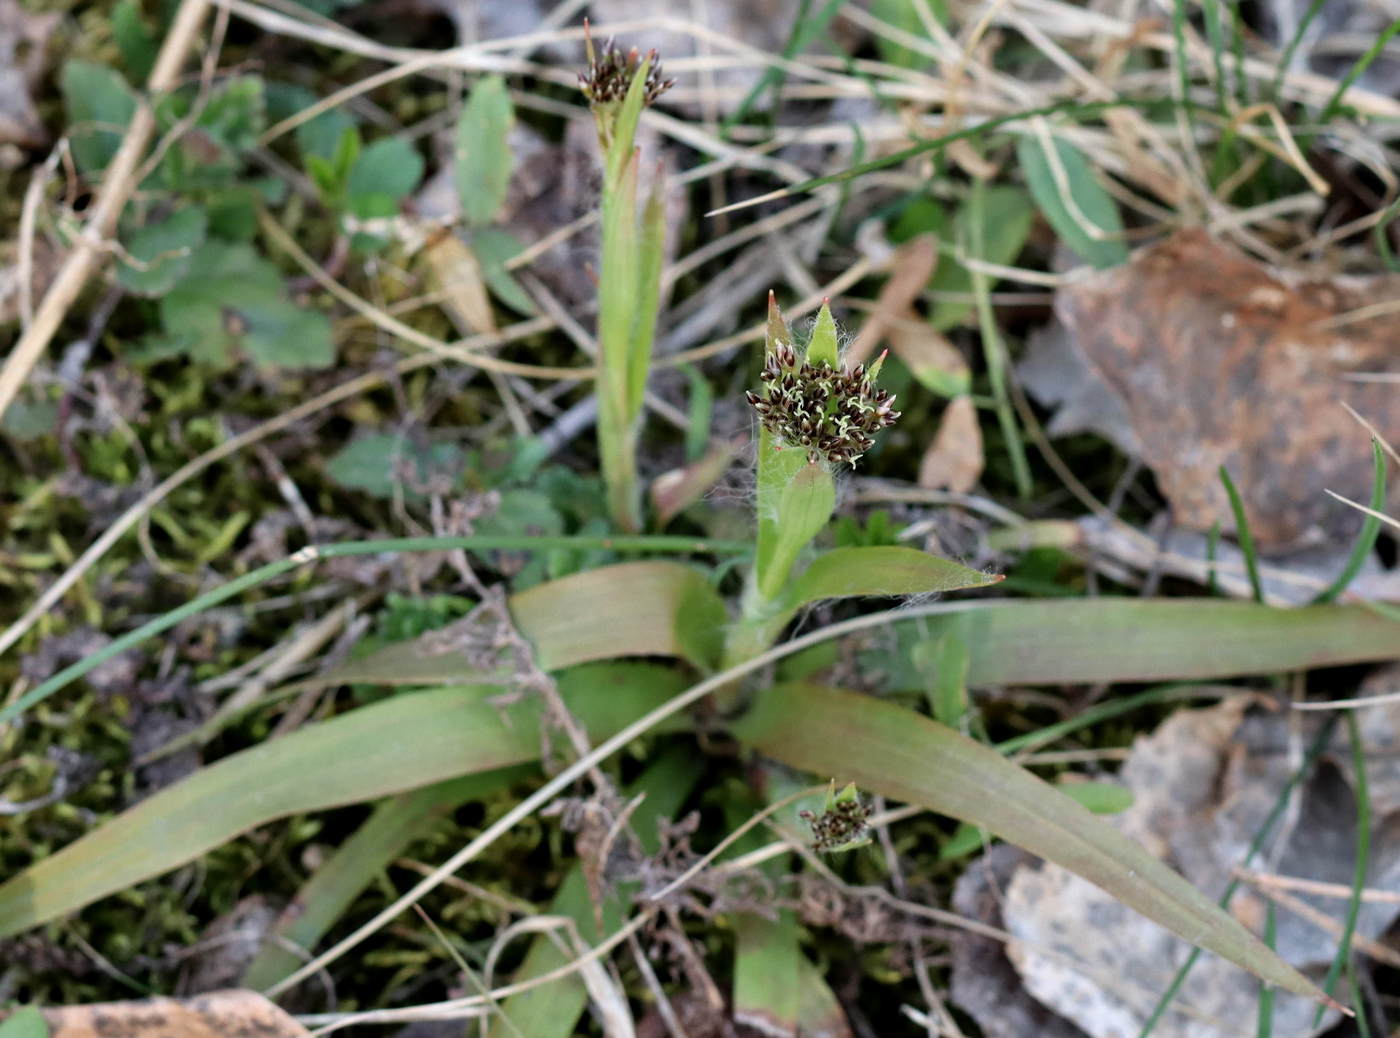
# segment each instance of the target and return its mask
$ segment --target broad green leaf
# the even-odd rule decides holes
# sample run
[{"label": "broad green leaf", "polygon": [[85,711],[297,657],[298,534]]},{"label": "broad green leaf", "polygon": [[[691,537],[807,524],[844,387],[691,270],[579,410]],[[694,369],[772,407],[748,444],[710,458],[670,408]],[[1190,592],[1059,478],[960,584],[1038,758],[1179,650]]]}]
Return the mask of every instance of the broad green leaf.
[{"label": "broad green leaf", "polygon": [[[313,118],[297,126],[293,133],[302,156],[314,155],[327,160],[332,157],[345,130],[354,127],[354,121],[342,106],[334,106],[321,112]],[[265,85],[268,119],[276,123],[316,104],[318,99],[312,91],[300,85],[268,80]]]},{"label": "broad green leaf", "polygon": [[[774,600],[781,594],[798,555],[827,525],[835,506],[835,487],[833,477],[822,463],[807,463],[792,476],[778,497],[776,542],[766,568],[759,573],[759,589],[765,599]],[[801,449],[792,449],[791,453],[803,456]]]},{"label": "broad green leaf", "polygon": [[512,596],[510,604],[517,626],[534,644],[538,664],[548,671],[585,661],[630,656],[663,655],[684,658],[703,671],[713,664],[715,639],[722,635],[722,625],[717,632],[697,630],[696,617],[711,616],[718,623],[724,615],[723,604],[701,570],[670,561],[639,561],[600,567],[537,586]]},{"label": "broad green leaf", "polygon": [[[1011,264],[1020,252],[1030,232],[1035,212],[1034,202],[1026,192],[1016,187],[1005,185],[973,189],[985,191],[981,208],[983,220],[981,229],[972,225],[977,207],[966,204],[961,206],[953,220],[953,241],[965,250],[974,241],[982,242],[982,254],[974,258],[1001,265]],[[971,272],[953,256],[945,254],[940,257],[939,264],[929,284],[930,290],[971,295],[973,286]],[[945,331],[961,323],[973,311],[974,302],[942,299],[934,305],[929,319],[936,329]]]},{"label": "broad green leaf", "polygon": [[458,805],[498,793],[536,770],[523,765],[464,776],[414,790],[380,802],[367,820],[341,844],[297,892],[289,908],[279,916],[261,949],[242,975],[241,986],[253,990],[266,990],[297,970],[324,935],[380,873],[404,853],[407,846],[428,833]]},{"label": "broad green leaf", "polygon": [[799,985],[802,955],[799,944],[800,931],[792,909],[779,909],[774,920],[752,912],[739,912],[734,919],[735,940],[733,994],[733,1018],[735,1023],[746,1025],[764,1034],[796,1034],[801,1004],[804,994]]},{"label": "broad green leaf", "polygon": [[506,265],[508,261],[522,251],[523,246],[513,235],[503,229],[487,227],[476,230],[471,237],[470,246],[480,265],[482,278],[498,301],[523,315],[532,316],[537,312],[534,302],[512,275]]},{"label": "broad green leaf", "polygon": [[195,359],[220,369],[230,367],[241,352],[261,367],[299,369],[327,367],[335,361],[335,351],[329,322],[323,314],[298,307],[287,298],[281,275],[271,263],[256,254],[250,245],[209,240],[194,252],[187,275],[161,299],[161,313],[170,351],[184,351]]},{"label": "broad green leaf", "polygon": [[[870,11],[875,17],[912,36],[928,39],[927,30],[913,0],[872,0]],[[918,71],[926,70],[933,63],[933,59],[918,51],[881,33],[877,33],[873,39],[882,60],[890,64]],[[928,0],[928,8],[939,23],[946,25],[948,19],[945,0]]]},{"label": "broad green leaf", "polygon": [[[484,772],[537,759],[540,698],[530,695],[509,706],[499,704],[500,685],[476,685],[402,694],[230,756],[161,791],[54,854],[49,855],[0,886],[0,936],[12,935],[75,911],[96,900],[192,861],[225,841],[278,818],[375,799],[466,774]],[[608,736],[682,690],[684,679],[651,667],[630,678],[616,671],[607,682],[587,682],[572,691],[560,685],[568,705],[594,738]]]},{"label": "broad green leaf", "polygon": [[159,44],[144,22],[139,5],[135,0],[121,0],[111,11],[111,29],[129,76],[133,81],[144,82],[154,64]]},{"label": "broad green leaf", "polygon": [[1138,912],[1197,945],[1247,969],[1268,982],[1314,999],[1326,998],[1313,983],[1285,963],[1239,923],[1170,868],[1077,803],[994,751],[911,711],[873,697],[815,685],[789,684],[768,688],[734,727],[735,734],[756,750],[794,768],[857,783],[858,787],[974,824],[1080,875]]},{"label": "broad green leaf", "polygon": [[784,607],[794,609],[822,599],[865,596],[876,597],[945,592],[994,584],[1002,580],[1000,576],[973,570],[951,561],[913,548],[893,546],[838,548],[821,554],[791,584],[783,599]]},{"label": "broad green leaf", "polygon": [[136,106],[135,98],[126,82],[118,72],[106,66],[79,60],[71,60],[64,65],[61,81],[73,156],[80,170],[89,173],[102,170],[117,151]]},{"label": "broad green leaf", "polygon": [[199,207],[187,206],[173,212],[161,222],[148,224],[133,233],[125,244],[126,252],[135,260],[145,264],[145,269],[140,269],[123,260],[118,268],[118,280],[133,294],[156,298],[169,291],[189,270],[194,250],[204,242],[207,228],[206,214]]},{"label": "broad green leaf", "polygon": [[1060,138],[1053,138],[1053,157],[1040,137],[1030,135],[1019,138],[1017,155],[1028,185],[1041,211],[1067,247],[1092,266],[1103,269],[1126,262],[1129,250],[1122,238],[1123,227],[1117,205],[1097,180],[1093,169],[1080,151]]},{"label": "broad green leaf", "polygon": [[505,80],[499,74],[482,77],[472,90],[458,121],[454,158],[457,189],[467,223],[472,226],[483,226],[493,221],[504,203],[512,172],[514,159],[510,139],[514,113]]},{"label": "broad green leaf", "polygon": [[50,1030],[38,1008],[27,1006],[17,1010],[0,1024],[0,1038],[49,1038]]},{"label": "broad green leaf", "polygon": [[1211,599],[1143,599],[1102,597],[1088,600],[970,602],[966,611],[891,625],[898,646],[879,660],[890,669],[890,688],[921,689],[925,679],[907,655],[919,644],[951,632],[965,641],[971,654],[967,682],[972,686],[1212,679],[1251,674],[1268,674],[1400,657],[1400,624],[1359,606],[1320,606],[1286,609]]},{"label": "broad green leaf", "polygon": [[[577,1032],[578,1021],[587,1004],[587,991],[581,979],[575,975],[509,997],[501,1006],[501,1013],[493,1019],[487,1038],[569,1038]],[[658,757],[626,791],[627,799],[646,794],[629,821],[646,854],[655,854],[659,846],[657,827],[659,820],[673,820],[700,775],[689,750],[678,747]],[[548,914],[570,918],[583,938],[595,944],[620,927],[635,884],[627,884],[603,898],[601,929],[581,866],[571,867],[551,904]],[[523,962],[512,978],[516,983],[549,973],[572,960],[549,935],[536,936]]]},{"label": "broad green leaf", "polygon": [[332,481],[348,489],[361,491],[385,500],[392,499],[397,491],[410,500],[421,498],[421,489],[430,479],[448,477],[455,479],[461,467],[461,451],[452,444],[419,445],[400,433],[372,433],[355,439],[326,463],[326,474]]},{"label": "broad green leaf", "polygon": [[828,304],[825,300],[818,313],[814,327],[806,349],[806,361],[815,364],[824,364],[834,369],[839,366],[838,351],[838,331]]},{"label": "broad green leaf", "polygon": [[424,161],[412,144],[400,137],[388,137],[376,141],[361,151],[350,170],[346,185],[347,204],[350,211],[363,219],[391,216],[397,213],[400,202],[418,186],[424,171]]}]

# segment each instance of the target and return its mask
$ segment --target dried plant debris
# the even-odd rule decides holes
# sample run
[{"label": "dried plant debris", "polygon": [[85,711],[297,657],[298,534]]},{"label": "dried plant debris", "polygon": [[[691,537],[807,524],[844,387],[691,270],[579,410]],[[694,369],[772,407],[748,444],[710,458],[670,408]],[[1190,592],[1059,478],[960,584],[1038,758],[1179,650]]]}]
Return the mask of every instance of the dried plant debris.
[{"label": "dried plant debris", "polygon": [[[1120,775],[1135,795],[1134,806],[1114,820],[1122,830],[1181,871],[1191,883],[1213,897],[1220,895],[1325,719],[1252,706],[1247,696],[1207,709],[1178,712],[1135,745]],[[1005,885],[1004,926],[1015,937],[1006,950],[1034,998],[1096,1038],[1137,1034],[1191,949],[1185,944],[1059,866],[1019,866]],[[1275,839],[1253,865],[1271,875],[1335,885],[1331,897],[1295,888],[1287,893],[1299,910],[1277,910],[1277,950],[1286,961],[1319,979],[1335,955],[1354,867],[1356,804],[1349,772],[1350,746],[1339,733],[1299,789]],[[1368,888],[1394,891],[1400,880],[1400,708],[1400,702],[1366,709],[1359,719],[1366,752],[1372,831]],[[1207,953],[1200,958],[1172,1007],[1153,1032],[1159,1038],[1206,1038],[1241,1034],[1240,1020],[1253,1020],[1260,986],[1255,978]],[[1273,1036],[1289,1038],[1312,1034],[1313,1002],[1277,992]],[[1375,941],[1395,921],[1398,905],[1384,900],[1363,902],[1355,931],[1360,941]],[[1231,903],[1231,912],[1257,932],[1263,932],[1268,884],[1243,886]]]},{"label": "dried plant debris", "polygon": [[[49,41],[62,16],[56,12],[44,14],[29,11],[17,0],[0,0],[0,146],[39,147],[47,142],[48,134],[40,118],[31,93],[45,71]],[[0,155],[0,169],[8,165]]]},{"label": "dried plant debris", "polygon": [[[1084,1038],[1081,1030],[1034,999],[1025,989],[1007,955],[1003,942],[985,934],[959,928],[951,937],[952,965],[951,998],[956,1005],[972,1015],[986,1038],[1022,1038],[1031,1034],[1041,1038]],[[1004,891],[1016,869],[1034,864],[1038,859],[1013,845],[999,843],[978,859],[960,876],[954,888],[952,907],[957,913],[998,929],[1004,925],[1001,906]]]},{"label": "dried plant debris", "polygon": [[1224,464],[1240,491],[1254,537],[1261,550],[1276,552],[1347,538],[1358,528],[1361,516],[1326,497],[1325,488],[1358,500],[1369,496],[1373,467],[1365,433],[1338,403],[1343,400],[1371,420],[1387,439],[1400,439],[1400,399],[1391,383],[1354,380],[1350,375],[1400,372],[1393,314],[1375,304],[1400,297],[1400,275],[1322,279],[1268,268],[1194,229],[1137,252],[1130,263],[1072,284],[1058,293],[1055,310],[1068,329],[1073,350],[1107,391],[1065,384],[1041,357],[1024,370],[1029,390],[1048,401],[1066,403],[1074,412],[1058,429],[1087,428],[1131,430],[1115,438],[1151,467],[1178,523],[1190,529],[1233,528],[1232,513],[1217,471]]},{"label": "dried plant debris", "polygon": [[165,998],[75,1006],[43,1011],[52,1038],[94,1038],[117,1035],[133,1038],[160,1038],[167,1035],[179,1035],[183,1038],[294,1038],[311,1033],[260,994],[249,991],[228,990],[185,1000]]}]

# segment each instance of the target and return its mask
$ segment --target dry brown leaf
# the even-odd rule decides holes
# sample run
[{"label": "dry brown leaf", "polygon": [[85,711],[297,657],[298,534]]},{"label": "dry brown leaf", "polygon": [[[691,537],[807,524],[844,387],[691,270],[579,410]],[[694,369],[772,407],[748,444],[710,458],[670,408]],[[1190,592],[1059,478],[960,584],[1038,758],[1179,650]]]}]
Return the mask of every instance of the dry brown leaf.
[{"label": "dry brown leaf", "polygon": [[311,1034],[285,1012],[256,992],[228,989],[184,1000],[165,998],[83,1005],[42,1011],[53,1038],[295,1038]]},{"label": "dry brown leaf", "polygon": [[[1325,722],[1314,714],[1301,720],[1276,710],[1250,709],[1250,699],[1241,697],[1208,709],[1180,711],[1135,744],[1120,776],[1135,795],[1135,804],[1112,822],[1212,897],[1220,895],[1298,763],[1299,754]],[[1096,1038],[1137,1034],[1188,952],[1185,944],[1057,865],[1019,868],[1005,890],[1005,927],[1019,939],[1007,949],[1031,995]],[[1349,887],[1354,869],[1356,804],[1348,776],[1350,746],[1340,733],[1302,786],[1284,836],[1267,858],[1271,872]],[[1400,713],[1400,702],[1368,709],[1360,717],[1373,817],[1368,886],[1392,891],[1400,881]],[[1238,1038],[1241,1020],[1253,1020],[1260,987],[1257,978],[1206,953],[1186,980],[1181,998],[1153,1031],[1157,1038]],[[1278,912],[1276,950],[1299,969],[1319,977],[1336,954],[1337,934],[1283,909]],[[1274,1038],[1299,1038],[1311,1034],[1315,1004],[1298,996],[1276,993]],[[1362,904],[1356,931],[1362,938],[1377,939],[1397,917],[1397,905],[1375,900]],[[1245,888],[1232,900],[1231,913],[1259,933],[1265,917],[1265,902],[1256,890]],[[1301,892],[1296,895],[1333,924],[1345,914],[1346,899]]]},{"label": "dry brown leaf", "polygon": [[1338,403],[1343,400],[1372,420],[1387,439],[1400,439],[1400,397],[1389,384],[1347,380],[1355,372],[1400,372],[1396,313],[1361,309],[1400,298],[1400,276],[1310,279],[1297,272],[1275,272],[1194,229],[1136,253],[1130,263],[1067,287],[1058,294],[1055,310],[1073,334],[1073,345],[1124,405],[1144,462],[1151,467],[1177,521],[1191,529],[1233,528],[1232,515],[1217,469],[1224,464],[1240,491],[1254,538],[1262,549],[1278,551],[1350,537],[1361,518],[1323,495],[1326,488],[1358,500],[1369,496],[1373,467],[1365,434]]},{"label": "dry brown leaf", "polygon": [[917,380],[932,391],[944,397],[952,398],[968,393],[971,387],[971,370],[964,356],[946,337],[913,311],[909,310],[888,324],[887,336],[891,351],[906,365]]},{"label": "dry brown leaf", "polygon": [[443,294],[442,305],[461,334],[467,336],[496,331],[495,316],[480,265],[470,248],[455,234],[450,232],[442,235],[423,249],[433,288]]},{"label": "dry brown leaf", "polygon": [[723,476],[745,445],[743,439],[713,443],[703,456],[690,464],[661,473],[652,481],[649,491],[659,530],[665,527],[669,521],[708,492]]},{"label": "dry brown leaf", "polygon": [[983,471],[985,462],[982,440],[975,403],[970,396],[964,395],[951,400],[944,411],[936,435],[924,454],[919,469],[918,486],[928,489],[946,489],[965,494],[975,486]]},{"label": "dry brown leaf", "polygon": [[936,269],[938,260],[937,239],[932,233],[914,238],[900,246],[894,253],[890,262],[891,274],[879,294],[874,308],[869,314],[856,339],[847,350],[847,364],[852,367],[867,361],[881,341],[889,334],[892,325],[909,313],[914,302],[925,288]]}]

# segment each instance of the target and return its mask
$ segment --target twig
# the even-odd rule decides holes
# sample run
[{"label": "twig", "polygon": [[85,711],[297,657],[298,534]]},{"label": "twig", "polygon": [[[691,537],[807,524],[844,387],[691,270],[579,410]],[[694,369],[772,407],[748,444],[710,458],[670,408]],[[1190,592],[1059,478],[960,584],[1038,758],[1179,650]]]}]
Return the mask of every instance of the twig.
[{"label": "twig", "polygon": [[[105,241],[112,236],[118,218],[136,184],[135,173],[155,130],[154,112],[149,102],[137,106],[122,142],[106,172],[92,208],[92,214],[29,324],[0,370],[0,417],[4,414],[92,274],[105,250]],[[148,83],[148,93],[155,96],[172,88],[210,3],[206,0],[183,0],[159,53]]]}]

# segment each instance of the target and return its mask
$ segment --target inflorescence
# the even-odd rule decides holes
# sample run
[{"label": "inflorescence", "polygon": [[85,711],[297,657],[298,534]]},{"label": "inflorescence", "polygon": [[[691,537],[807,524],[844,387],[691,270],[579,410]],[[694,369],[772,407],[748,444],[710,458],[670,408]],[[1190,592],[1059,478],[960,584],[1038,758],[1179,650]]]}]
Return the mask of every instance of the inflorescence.
[{"label": "inflorescence", "polygon": [[873,445],[875,432],[894,423],[901,413],[892,409],[894,397],[874,384],[873,376],[862,364],[849,371],[834,369],[824,363],[798,362],[795,349],[789,344],[780,343],[769,353],[760,377],[767,387],[766,397],[749,391],[746,395],[767,430],[784,445],[806,449],[810,462],[824,460],[833,464],[855,464],[858,458]]},{"label": "inflorescence", "polygon": [[[589,102],[596,105],[622,101],[626,95],[641,61],[638,50],[634,47],[625,53],[611,40],[602,46],[600,53],[595,53],[590,38],[587,42],[589,61],[587,71],[579,74],[580,88]],[[675,80],[663,78],[657,52],[653,49],[646,54],[649,64],[644,90],[643,103],[650,106],[667,90],[675,84]]]},{"label": "inflorescence", "polygon": [[870,842],[870,828],[868,822],[872,809],[870,805],[862,801],[853,786],[848,786],[839,796],[828,796],[825,810],[820,815],[806,810],[797,812],[810,825],[813,835],[813,849],[821,853],[837,852],[854,848]]}]

